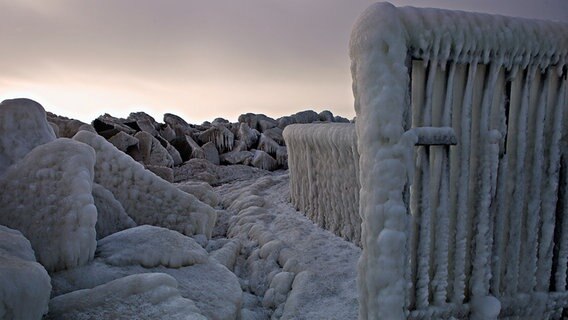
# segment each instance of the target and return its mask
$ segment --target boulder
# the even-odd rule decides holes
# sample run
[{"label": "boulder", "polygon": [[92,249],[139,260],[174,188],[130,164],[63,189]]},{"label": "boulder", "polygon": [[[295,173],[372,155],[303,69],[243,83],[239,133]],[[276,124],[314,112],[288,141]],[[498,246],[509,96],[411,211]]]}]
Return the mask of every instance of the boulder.
[{"label": "boulder", "polygon": [[270,138],[280,145],[285,145],[285,142],[283,138],[283,129],[282,129],[278,127],[275,127],[264,131],[263,134],[268,137]]},{"label": "boulder", "polygon": [[118,149],[123,152],[128,153],[129,153],[129,149],[134,148],[138,148],[139,140],[136,138],[124,132],[121,131],[116,134],[107,140],[111,143]]},{"label": "boulder", "polygon": [[90,125],[78,120],[56,115],[50,112],[46,112],[47,120],[57,126],[59,130],[58,137],[71,138],[80,130],[85,130],[93,132],[96,132],[94,128]]},{"label": "boulder", "polygon": [[121,131],[133,136],[136,132],[136,130],[124,124],[125,120],[113,117],[108,114],[104,114],[93,120],[92,125],[98,134],[108,139],[116,134]]},{"label": "boulder", "polygon": [[33,100],[25,99],[13,99],[9,100],[4,100],[0,105],[0,176],[10,166],[21,159],[33,149],[38,146],[47,143],[56,139],[56,135],[46,119],[46,113],[42,106]]},{"label": "boulder", "polygon": [[139,140],[139,149],[141,160],[145,165],[160,166],[169,167],[173,167],[174,161],[171,156],[167,149],[163,147],[159,140],[158,140],[153,136],[149,133],[144,131],[139,131],[134,137]]},{"label": "boulder", "polygon": [[263,133],[262,133],[260,137],[257,149],[265,152],[269,154],[274,156],[276,155],[276,151],[280,148],[280,145],[272,139]]},{"label": "boulder", "polygon": [[179,165],[184,162],[183,161],[179,152],[175,147],[170,144],[167,140],[159,136],[155,137],[160,143],[167,151],[171,157],[173,161],[173,165]]},{"label": "boulder", "polygon": [[[95,226],[97,219],[97,213],[92,194],[95,160],[95,154],[92,148],[82,143],[65,138],[61,138],[35,148],[22,159],[8,168],[0,178],[0,224],[19,230],[29,239],[35,251],[37,259],[49,271],[71,268],[84,264],[93,258],[96,242]],[[96,134],[85,131],[79,131],[81,133]],[[109,143],[111,148],[119,152]]]},{"label": "boulder", "polygon": [[138,224],[150,224],[164,227],[181,232],[187,235],[203,234],[209,237],[212,231],[216,218],[215,210],[192,196],[178,189],[170,183],[157,177],[131,158],[118,150],[103,138],[86,131],[81,131],[73,138],[94,148],[96,152],[95,175],[95,182],[100,184],[111,192],[122,205],[129,216]]},{"label": "boulder", "polygon": [[205,159],[212,163],[216,165],[220,164],[219,152],[215,146],[216,145],[212,142],[206,142],[202,147],[203,150],[205,154]]},{"label": "boulder", "polygon": [[291,116],[294,118],[295,123],[311,123],[316,121],[320,121],[319,116],[315,111],[309,110],[305,110],[307,111],[302,111],[297,113]]},{"label": "boulder", "polygon": [[220,160],[222,164],[227,164],[231,165],[240,164],[248,165],[251,163],[254,156],[254,153],[250,151],[230,151],[232,152],[225,153],[221,155],[220,156]]},{"label": "boulder", "polygon": [[238,134],[237,136],[239,140],[244,142],[246,145],[247,149],[249,149],[255,145],[258,141],[260,134],[256,129],[251,129],[248,124],[243,122],[244,123],[240,123]]},{"label": "boulder", "polygon": [[174,172],[172,168],[168,167],[151,165],[145,165],[145,168],[160,178],[168,182],[173,182],[174,180]]},{"label": "boulder", "polygon": [[211,185],[202,181],[198,181],[188,180],[176,185],[181,190],[187,193],[191,194],[197,198],[201,201],[213,207],[217,207],[219,204],[220,198],[218,194]]},{"label": "boulder", "polygon": [[234,144],[234,136],[232,132],[224,126],[220,125],[216,126],[213,126],[200,134],[199,133],[198,139],[202,144],[206,144],[208,142],[213,142],[219,152],[223,153],[232,149]]},{"label": "boulder", "polygon": [[276,170],[278,168],[278,164],[276,160],[267,153],[261,150],[256,150],[256,151],[253,158],[251,163],[254,167],[270,171]]},{"label": "boulder", "polygon": [[158,127],[158,132],[159,136],[170,142],[176,138],[176,133],[175,131],[170,125],[166,124],[159,124]]},{"label": "boulder", "polygon": [[94,182],[92,192],[94,200],[94,203],[97,209],[96,236],[97,236],[97,240],[125,229],[131,228],[136,226],[136,224],[126,213],[120,202],[117,201],[111,192],[102,186]]},{"label": "boulder", "polygon": [[334,122],[334,117],[332,113],[333,112],[327,111],[329,110],[324,110],[318,114],[319,120],[319,121],[328,122]]},{"label": "boulder", "polygon": [[205,154],[201,147],[188,135],[185,135],[177,137],[171,141],[172,146],[174,146],[179,153],[183,162],[190,160],[188,159],[198,158],[202,159],[205,158]]}]

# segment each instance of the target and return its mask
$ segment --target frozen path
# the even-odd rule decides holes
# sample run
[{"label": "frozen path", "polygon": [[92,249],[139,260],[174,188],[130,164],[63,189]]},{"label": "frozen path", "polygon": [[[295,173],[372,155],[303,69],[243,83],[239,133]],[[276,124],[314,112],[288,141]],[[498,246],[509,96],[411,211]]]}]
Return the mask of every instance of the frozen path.
[{"label": "frozen path", "polygon": [[[291,319],[356,319],[358,310],[356,278],[357,263],[361,250],[356,246],[315,225],[300,212],[296,211],[289,202],[289,180],[287,172],[280,172],[260,178],[226,184],[217,188],[229,213],[236,214],[230,218],[228,237],[241,239],[246,256],[241,258],[234,269],[236,274],[247,279],[244,283],[243,290],[253,292],[260,297],[264,294],[263,305],[275,308],[272,318]],[[278,293],[279,279],[291,273],[294,277],[293,284],[284,301],[279,304]],[[271,288],[277,289],[270,292]]]}]

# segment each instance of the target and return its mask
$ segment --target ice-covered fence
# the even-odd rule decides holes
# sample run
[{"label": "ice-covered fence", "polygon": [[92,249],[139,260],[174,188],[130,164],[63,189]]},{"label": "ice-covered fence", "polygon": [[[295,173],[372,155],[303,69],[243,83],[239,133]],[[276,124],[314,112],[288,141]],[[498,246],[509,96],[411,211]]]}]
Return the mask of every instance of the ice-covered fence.
[{"label": "ice-covered fence", "polygon": [[309,218],[322,227],[357,244],[360,244],[360,229],[361,221],[358,210],[358,192],[359,188],[358,177],[358,155],[356,147],[355,125],[348,123],[317,123],[315,124],[296,124],[287,126],[283,133],[288,150],[288,164],[290,168],[290,185],[291,201],[296,208],[306,213]]},{"label": "ice-covered fence", "polygon": [[[566,143],[568,24],[432,9],[397,8],[386,2],[373,5],[361,15],[352,32],[350,53],[357,118],[356,127],[360,165],[360,208],[363,252],[359,263],[360,319],[490,318],[517,316],[529,319],[560,318],[568,305],[567,278],[568,246],[568,151]],[[421,136],[436,133],[422,127],[445,127],[447,141],[455,134],[457,145],[420,143]]]}]

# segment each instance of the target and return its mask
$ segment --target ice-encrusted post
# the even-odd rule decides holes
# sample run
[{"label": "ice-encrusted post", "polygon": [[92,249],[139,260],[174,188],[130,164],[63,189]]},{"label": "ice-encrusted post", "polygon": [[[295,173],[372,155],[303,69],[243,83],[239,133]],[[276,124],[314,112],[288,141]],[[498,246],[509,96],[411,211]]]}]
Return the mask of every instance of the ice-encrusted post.
[{"label": "ice-encrusted post", "polygon": [[351,67],[355,100],[357,142],[360,153],[360,213],[362,220],[362,241],[363,252],[359,261],[359,271],[358,280],[360,300],[360,319],[403,319],[407,316],[406,294],[409,283],[405,277],[407,258],[407,247],[409,218],[403,195],[407,180],[407,159],[409,151],[413,149],[413,141],[407,141],[403,138],[405,113],[409,99],[409,78],[408,69],[405,63],[408,52],[405,40],[406,32],[395,7],[387,3],[377,3],[368,8],[359,18],[352,32],[350,45]]}]

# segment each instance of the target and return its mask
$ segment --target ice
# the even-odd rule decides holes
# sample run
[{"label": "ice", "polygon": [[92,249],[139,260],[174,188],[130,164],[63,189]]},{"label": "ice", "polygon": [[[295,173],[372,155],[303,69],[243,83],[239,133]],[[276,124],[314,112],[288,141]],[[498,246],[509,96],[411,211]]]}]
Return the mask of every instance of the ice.
[{"label": "ice", "polygon": [[44,268],[35,259],[33,250],[29,241],[18,231],[0,225],[0,319],[41,319],[42,315],[47,313],[49,300],[51,289],[50,277]]},{"label": "ice", "polygon": [[21,159],[34,148],[39,145],[55,140],[56,136],[52,128],[48,123],[46,119],[46,114],[42,106],[33,100],[25,99],[12,99],[1,101],[0,106],[0,176],[7,168],[7,167]]},{"label": "ice", "polygon": [[114,197],[110,191],[98,184],[94,183],[93,186],[93,193],[94,203],[97,209],[97,218],[96,227],[97,239],[103,238],[109,235],[125,229],[135,227],[136,223],[128,216],[120,203]]},{"label": "ice", "polygon": [[176,185],[179,189],[194,196],[201,201],[213,207],[217,207],[220,201],[219,196],[213,188],[208,183],[201,181],[185,181]]},{"label": "ice", "polygon": [[92,259],[96,244],[95,226],[97,219],[97,212],[92,195],[95,155],[91,147],[73,140],[61,138],[35,148],[22,159],[8,168],[0,178],[0,223],[20,231],[29,239],[39,262],[49,271],[69,268],[84,264]]},{"label": "ice", "polygon": [[207,252],[193,239],[174,231],[158,227],[146,225],[142,225],[115,233],[98,241],[97,253],[97,257],[101,258],[104,262],[111,265],[122,266],[137,264],[149,268],[161,265],[171,268],[177,268],[195,264],[208,262]]},{"label": "ice", "polygon": [[132,275],[112,281],[94,288],[75,291],[67,294],[58,296],[52,299],[49,304],[50,312],[46,319],[132,319],[172,319],[203,320],[207,319],[192,300],[182,297],[179,290],[177,281],[169,275],[161,273],[149,273]]},{"label": "ice", "polygon": [[309,218],[319,225],[355,243],[360,243],[361,238],[360,219],[358,211],[359,201],[358,154],[356,145],[355,126],[351,124],[296,124],[287,126],[284,131],[284,136],[288,149],[288,164],[290,168],[291,192],[291,202],[299,209],[307,213]]},{"label": "ice", "polygon": [[179,231],[187,235],[200,234],[210,237],[216,218],[216,213],[214,209],[198,200],[193,196],[182,191],[166,181],[159,178],[152,173],[144,169],[142,165],[136,162],[131,158],[117,149],[103,138],[87,131],[81,131],[73,138],[93,147],[96,152],[95,181],[110,191],[122,205],[129,216],[138,224],[148,224],[157,225]]}]

